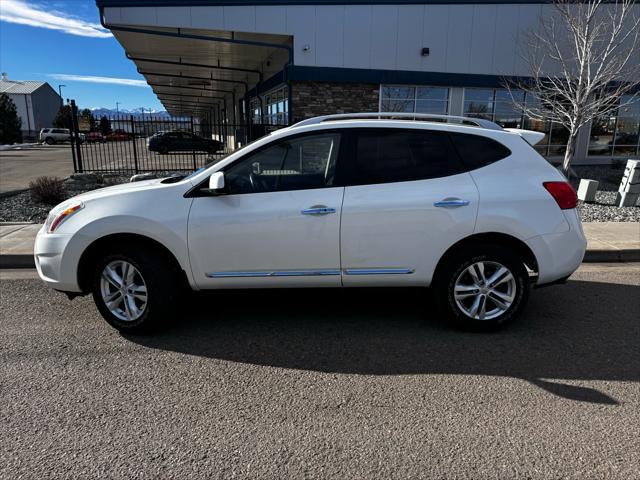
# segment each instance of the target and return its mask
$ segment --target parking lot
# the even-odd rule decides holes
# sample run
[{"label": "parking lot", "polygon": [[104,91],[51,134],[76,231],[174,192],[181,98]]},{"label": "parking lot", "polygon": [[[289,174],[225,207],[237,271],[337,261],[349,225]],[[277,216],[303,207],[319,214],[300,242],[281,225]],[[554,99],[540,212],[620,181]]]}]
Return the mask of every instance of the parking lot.
[{"label": "parking lot", "polygon": [[[223,154],[210,155],[204,152],[171,152],[167,155],[148,151],[145,138],[136,138],[135,143],[131,140],[102,143],[86,143],[81,145],[82,164],[85,170],[132,174],[137,170],[141,172],[148,171],[171,171],[176,170],[191,171],[217,159],[221,158]],[[0,192],[4,192],[26,188],[31,180],[44,175],[64,178],[74,172],[70,144],[44,145],[0,151]]]},{"label": "parking lot", "polygon": [[73,164],[69,144],[52,145],[45,145],[0,151],[0,193],[27,188],[30,181],[44,175],[50,176],[65,177],[73,173]]},{"label": "parking lot", "polygon": [[640,321],[640,264],[592,264],[583,266],[566,285],[534,291],[525,315],[507,330],[489,335],[453,331],[432,314],[424,292],[417,290],[289,290],[210,293],[187,299],[179,323],[157,336],[124,337],[105,325],[88,297],[68,301],[63,295],[47,290],[30,271],[1,271],[0,334],[0,478],[58,477],[168,478],[637,478],[640,471]]}]

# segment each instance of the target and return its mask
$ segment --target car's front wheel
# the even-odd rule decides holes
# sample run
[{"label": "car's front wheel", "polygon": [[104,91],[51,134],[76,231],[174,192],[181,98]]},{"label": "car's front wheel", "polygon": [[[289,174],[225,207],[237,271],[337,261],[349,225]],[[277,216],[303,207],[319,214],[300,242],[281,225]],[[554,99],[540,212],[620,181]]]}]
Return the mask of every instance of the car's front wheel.
[{"label": "car's front wheel", "polygon": [[528,300],[530,285],[527,271],[522,260],[510,250],[488,245],[468,248],[456,253],[446,260],[436,279],[436,293],[441,312],[458,325],[475,330],[491,330],[503,325],[517,317]]},{"label": "car's front wheel", "polygon": [[51,145],[55,144],[55,140],[53,138],[49,137],[48,136],[45,140],[45,142],[47,145]]},{"label": "car's front wheel", "polygon": [[176,299],[180,292],[176,272],[162,261],[162,257],[150,255],[144,248],[124,247],[119,253],[110,253],[97,262],[93,283],[93,295],[97,308],[108,323],[118,330],[128,333],[143,333],[154,329],[164,324],[171,319]]}]

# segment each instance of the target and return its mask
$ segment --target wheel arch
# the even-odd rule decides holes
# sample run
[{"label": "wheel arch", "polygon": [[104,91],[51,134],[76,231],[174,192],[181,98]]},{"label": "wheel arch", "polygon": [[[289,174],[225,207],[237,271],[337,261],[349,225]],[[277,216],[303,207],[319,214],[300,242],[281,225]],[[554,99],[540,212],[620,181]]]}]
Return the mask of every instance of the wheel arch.
[{"label": "wheel arch", "polygon": [[434,280],[436,279],[449,258],[456,253],[470,246],[484,245],[501,246],[505,247],[511,250],[521,258],[528,269],[532,270],[536,274],[539,272],[538,263],[535,255],[528,245],[523,241],[511,235],[497,232],[487,232],[475,234],[460,240],[447,249],[438,262],[433,276]]},{"label": "wheel arch", "polygon": [[144,235],[135,233],[116,233],[103,236],[93,241],[83,252],[79,260],[77,270],[77,278],[78,284],[83,293],[87,293],[91,291],[91,281],[95,266],[100,254],[113,250],[115,245],[121,244],[142,246],[156,252],[166,259],[181,277],[181,281],[185,287],[190,288],[187,272],[183,268],[175,255],[164,245],[158,241]]}]

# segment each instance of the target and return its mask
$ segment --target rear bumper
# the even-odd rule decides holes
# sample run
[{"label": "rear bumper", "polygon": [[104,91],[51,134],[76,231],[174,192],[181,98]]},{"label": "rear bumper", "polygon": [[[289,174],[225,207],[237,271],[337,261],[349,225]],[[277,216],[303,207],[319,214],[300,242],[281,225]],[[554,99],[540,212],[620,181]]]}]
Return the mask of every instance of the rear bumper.
[{"label": "rear bumper", "polygon": [[566,210],[564,213],[570,228],[567,232],[556,233],[541,235],[528,239],[526,242],[535,255],[538,265],[538,276],[537,285],[549,284],[568,277],[580,266],[586,251],[587,241],[582,229],[576,210]]}]

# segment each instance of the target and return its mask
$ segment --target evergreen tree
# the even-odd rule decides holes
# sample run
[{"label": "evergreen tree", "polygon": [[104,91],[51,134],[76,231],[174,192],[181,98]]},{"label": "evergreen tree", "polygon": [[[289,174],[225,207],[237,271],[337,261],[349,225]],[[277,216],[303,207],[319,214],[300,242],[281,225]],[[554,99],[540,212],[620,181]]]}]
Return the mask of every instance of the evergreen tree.
[{"label": "evergreen tree", "polygon": [[64,105],[60,107],[60,108],[53,121],[53,126],[57,128],[65,128],[70,129],[72,128],[71,109],[70,105]]},{"label": "evergreen tree", "polygon": [[18,117],[15,105],[7,94],[2,93],[0,96],[0,144],[9,144],[22,142],[22,135],[21,130],[22,122],[20,118]]},{"label": "evergreen tree", "polygon": [[83,109],[80,115],[84,118],[89,125],[89,130],[91,131],[95,131],[96,129],[96,122],[91,110],[87,108]]},{"label": "evergreen tree", "polygon": [[106,116],[102,116],[100,119],[99,126],[101,133],[105,136],[111,133],[112,129],[110,121]]}]

